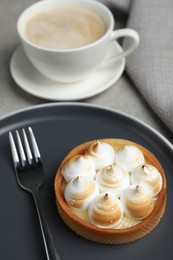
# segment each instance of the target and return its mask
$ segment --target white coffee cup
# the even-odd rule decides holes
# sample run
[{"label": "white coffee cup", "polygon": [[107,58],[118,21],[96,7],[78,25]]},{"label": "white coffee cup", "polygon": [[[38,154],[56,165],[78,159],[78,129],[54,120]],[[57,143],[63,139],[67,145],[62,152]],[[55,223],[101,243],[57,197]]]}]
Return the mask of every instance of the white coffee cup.
[{"label": "white coffee cup", "polygon": [[[42,73],[45,76],[53,80],[63,82],[73,82],[81,80],[85,78],[99,66],[103,60],[109,48],[111,43],[121,37],[128,37],[132,38],[132,44],[125,50],[117,56],[111,59],[119,59],[132,53],[137,47],[139,43],[139,36],[137,32],[131,29],[124,29],[114,30],[114,18],[110,10],[103,4],[94,0],[42,0],[32,5],[23,11],[18,20],[17,25],[17,30],[24,50],[28,58],[38,71]],[[78,48],[60,49],[53,49],[39,46],[28,40],[25,34],[25,27],[28,20],[34,15],[43,11],[48,11],[46,10],[62,7],[70,7],[78,7],[92,10],[101,17],[106,25],[106,31],[104,35],[97,40],[87,45]]]}]

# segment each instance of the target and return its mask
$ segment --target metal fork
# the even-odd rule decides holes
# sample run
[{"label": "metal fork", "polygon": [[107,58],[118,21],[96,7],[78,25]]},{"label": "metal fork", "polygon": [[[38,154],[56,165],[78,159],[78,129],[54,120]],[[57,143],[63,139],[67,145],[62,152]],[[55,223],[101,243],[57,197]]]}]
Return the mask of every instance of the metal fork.
[{"label": "metal fork", "polygon": [[[40,153],[31,127],[29,127],[28,130],[30,138],[31,139],[27,138],[26,131],[22,128],[23,138],[21,138],[17,129],[16,132],[17,147],[15,143],[13,136],[11,132],[9,132],[9,137],[14,166],[18,183],[23,189],[29,192],[33,195],[39,219],[42,234],[44,242],[47,258],[49,260],[61,260],[57,252],[45,217],[41,202],[39,191],[40,187],[44,184],[44,173]],[[24,144],[23,146],[22,141]]]}]

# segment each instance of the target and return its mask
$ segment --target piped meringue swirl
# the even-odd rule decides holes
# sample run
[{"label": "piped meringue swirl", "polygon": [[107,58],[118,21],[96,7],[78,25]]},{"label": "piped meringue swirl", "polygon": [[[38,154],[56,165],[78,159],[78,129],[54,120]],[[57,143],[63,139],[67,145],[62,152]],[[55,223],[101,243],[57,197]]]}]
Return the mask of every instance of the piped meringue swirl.
[{"label": "piped meringue swirl", "polygon": [[99,192],[97,184],[94,180],[78,176],[70,180],[67,184],[64,191],[64,196],[66,201],[70,207],[78,209],[85,209],[87,208],[89,203]]},{"label": "piped meringue swirl", "polygon": [[136,184],[140,183],[143,186],[150,192],[152,196],[157,196],[159,193],[162,187],[162,179],[161,175],[157,169],[153,166],[149,164],[144,164],[146,165],[141,165],[134,169],[131,174],[131,180],[132,184]]},{"label": "piped meringue swirl", "polygon": [[115,164],[107,166],[106,166],[99,171],[96,175],[96,181],[101,192],[109,192],[113,193],[118,197],[119,197],[123,189],[127,188],[130,184],[130,181],[129,174],[126,170]]},{"label": "piped meringue swirl", "polygon": [[87,156],[83,155],[76,155],[67,161],[63,167],[61,172],[65,179],[67,183],[68,182],[73,178],[79,176],[90,178],[94,178],[95,177],[96,171],[93,163]]},{"label": "piped meringue swirl", "polygon": [[130,187],[125,189],[122,193],[120,199],[121,203],[122,203],[125,214],[129,217],[136,220],[141,220],[147,217],[152,211],[154,207],[154,202],[153,198],[149,192],[143,186],[139,185],[131,185]]},{"label": "piped meringue swirl", "polygon": [[110,193],[101,193],[95,197],[90,203],[88,209],[88,216],[90,220],[91,223],[101,228],[115,228],[121,221],[123,217],[123,209],[121,204],[118,198],[112,194]]},{"label": "piped meringue swirl", "polygon": [[96,170],[98,170],[108,165],[112,165],[114,163],[115,159],[115,152],[113,147],[109,144],[105,142],[100,141],[96,141],[86,150],[86,154],[93,162],[95,166]]},{"label": "piped meringue swirl", "polygon": [[145,161],[144,156],[142,152],[138,147],[131,145],[125,145],[121,147],[120,147],[117,152],[115,158],[116,165],[117,164],[121,166],[121,167],[125,169],[129,172],[138,166],[145,163]]}]

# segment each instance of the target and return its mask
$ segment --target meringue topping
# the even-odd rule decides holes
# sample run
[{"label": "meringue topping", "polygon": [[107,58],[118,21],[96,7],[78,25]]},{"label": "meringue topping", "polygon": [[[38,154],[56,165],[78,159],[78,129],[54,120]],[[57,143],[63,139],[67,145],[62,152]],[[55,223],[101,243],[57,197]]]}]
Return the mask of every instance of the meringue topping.
[{"label": "meringue topping", "polygon": [[126,170],[115,164],[113,165],[106,166],[99,171],[96,175],[96,181],[101,192],[110,192],[114,193],[117,197],[119,197],[123,189],[128,187],[130,184],[130,180],[128,172]]},{"label": "meringue topping", "polygon": [[143,154],[141,150],[135,146],[131,145],[125,145],[122,147],[120,147],[116,154],[115,159],[116,164],[120,165],[121,167],[125,169],[129,172],[138,166],[145,163],[144,155]]},{"label": "meringue topping", "polygon": [[67,184],[64,191],[64,194],[66,201],[70,207],[78,209],[85,209],[87,208],[89,203],[99,192],[97,184],[94,180],[78,176],[70,180]]},{"label": "meringue topping", "polygon": [[135,225],[148,216],[153,210],[155,201],[162,187],[162,177],[158,170],[153,166],[146,163],[143,152],[136,146],[127,144],[120,147],[119,146],[115,147],[106,142],[98,140],[93,142],[82,155],[75,155],[65,163],[61,171],[65,180],[63,190],[65,199],[67,203],[78,217],[101,228],[110,228],[123,229]]},{"label": "meringue topping", "polygon": [[121,221],[123,217],[123,211],[122,206],[118,198],[112,194],[108,193],[101,193],[95,197],[90,203],[88,209],[88,216],[91,223],[99,227],[104,228],[115,228]]},{"label": "meringue topping", "polygon": [[98,170],[108,165],[112,165],[114,163],[115,159],[115,152],[113,147],[109,144],[105,142],[97,141],[96,141],[87,149],[86,154],[93,162],[95,166],[96,170]]},{"label": "meringue topping", "polygon": [[154,166],[147,164],[143,165],[141,165],[134,169],[131,174],[131,180],[132,184],[136,184],[140,183],[143,186],[150,192],[152,196],[157,196],[160,191],[162,187],[162,179],[161,175],[157,169]]},{"label": "meringue topping", "polygon": [[154,202],[153,198],[149,192],[143,186],[139,185],[131,185],[130,187],[125,189],[122,193],[120,199],[121,203],[122,203],[125,214],[129,217],[136,220],[141,220],[147,217],[152,211],[154,207]]},{"label": "meringue topping", "polygon": [[83,155],[77,155],[73,157],[66,162],[62,169],[62,175],[63,175],[66,182],[68,182],[73,178],[77,176],[81,176],[89,178],[94,178],[96,171],[93,162],[87,157]]}]

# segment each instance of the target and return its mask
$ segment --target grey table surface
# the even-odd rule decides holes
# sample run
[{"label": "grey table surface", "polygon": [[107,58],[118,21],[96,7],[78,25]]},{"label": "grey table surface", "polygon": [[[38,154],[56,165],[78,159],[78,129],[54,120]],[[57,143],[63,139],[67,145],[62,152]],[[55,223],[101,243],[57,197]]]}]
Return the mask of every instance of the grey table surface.
[{"label": "grey table surface", "polygon": [[[50,101],[34,97],[20,89],[16,84],[12,78],[10,73],[9,66],[10,60],[13,53],[17,46],[20,44],[16,29],[16,25],[17,19],[20,13],[28,6],[35,2],[32,0],[0,0],[0,24],[1,28],[0,47],[0,117],[2,118],[12,112],[14,112],[20,109],[27,108],[38,104],[42,104],[50,102]],[[170,132],[157,116],[151,109],[145,101],[139,92],[136,85],[135,87],[128,77],[125,72],[124,72],[121,78],[110,88],[102,93],[88,99],[80,101],[82,102],[101,105],[105,107],[113,108],[117,110],[122,111],[139,119],[151,126],[158,131],[171,140],[173,135]]]}]

